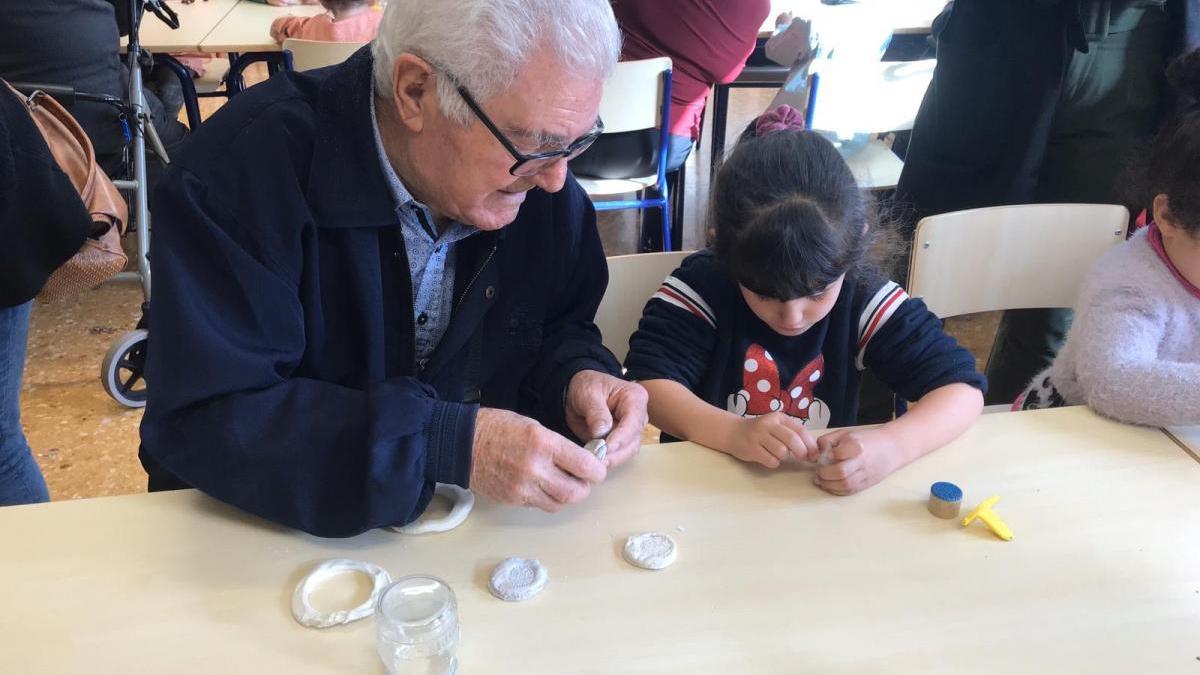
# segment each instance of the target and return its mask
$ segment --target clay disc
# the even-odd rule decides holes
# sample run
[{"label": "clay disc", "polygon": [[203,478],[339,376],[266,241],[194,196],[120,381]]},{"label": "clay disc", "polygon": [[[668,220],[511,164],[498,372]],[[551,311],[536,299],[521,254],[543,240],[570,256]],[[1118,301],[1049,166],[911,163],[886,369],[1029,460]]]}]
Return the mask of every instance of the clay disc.
[{"label": "clay disc", "polygon": [[510,557],[499,563],[492,573],[489,584],[489,590],[495,597],[508,602],[524,601],[537,595],[545,586],[548,580],[547,571],[538,560]]},{"label": "clay disc", "polygon": [[624,557],[630,563],[641,568],[651,570],[659,570],[669,566],[676,560],[677,554],[676,544],[670,536],[660,533],[643,533],[628,537],[624,549]]}]

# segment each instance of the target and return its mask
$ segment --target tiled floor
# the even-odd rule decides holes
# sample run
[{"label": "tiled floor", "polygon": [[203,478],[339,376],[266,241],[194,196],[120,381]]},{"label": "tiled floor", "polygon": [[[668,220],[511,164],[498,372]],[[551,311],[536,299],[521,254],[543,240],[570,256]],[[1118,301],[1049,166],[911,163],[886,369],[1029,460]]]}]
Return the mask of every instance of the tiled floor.
[{"label": "tiled floor", "polygon": [[[138,429],[142,411],[122,408],[105,394],[100,385],[99,372],[104,354],[121,333],[134,327],[140,313],[141,291],[137,286],[109,284],[69,302],[34,308],[25,381],[22,393],[23,419],[29,440],[55,500],[144,492],[146,478],[137,461]],[[703,199],[708,190],[707,146],[689,161],[683,247],[692,249],[702,245]],[[602,238],[609,255],[636,251],[636,220],[632,212],[605,214],[600,223]],[[770,90],[739,89],[731,97],[728,129],[739,129],[770,102]],[[977,356],[986,355],[995,326],[994,316],[956,321],[951,328]],[[204,99],[207,115],[217,99]]]}]

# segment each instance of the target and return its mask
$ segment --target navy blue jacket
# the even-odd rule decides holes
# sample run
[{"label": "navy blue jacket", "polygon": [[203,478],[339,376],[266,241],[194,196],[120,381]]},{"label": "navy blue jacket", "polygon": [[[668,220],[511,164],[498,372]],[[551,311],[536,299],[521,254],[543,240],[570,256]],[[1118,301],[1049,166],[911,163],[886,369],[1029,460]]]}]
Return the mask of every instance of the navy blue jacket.
[{"label": "navy blue jacket", "polygon": [[191,485],[232,505],[281,523],[323,536],[349,536],[371,528],[410,522],[427,507],[435,481],[468,486],[476,405],[514,409],[564,433],[564,393],[571,377],[584,368],[619,374],[618,363],[603,346],[592,318],[607,284],[607,270],[590,201],[572,177],[560,193],[530,192],[515,221],[501,231],[478,233],[458,244],[454,313],[446,334],[423,370],[415,364],[411,278],[395,208],[374,147],[369,105],[372,58],[365,48],[341,66],[308,73],[283,74],[234,98],[198,130],[153,196],[153,301],[147,376],[149,399],[141,429],[143,459],[153,489]]}]

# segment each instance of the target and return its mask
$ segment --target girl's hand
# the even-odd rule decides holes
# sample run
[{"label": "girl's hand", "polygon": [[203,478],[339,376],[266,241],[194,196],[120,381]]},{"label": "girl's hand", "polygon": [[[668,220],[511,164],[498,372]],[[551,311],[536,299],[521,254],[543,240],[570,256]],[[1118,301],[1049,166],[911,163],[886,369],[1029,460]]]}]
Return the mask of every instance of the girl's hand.
[{"label": "girl's hand", "polygon": [[278,43],[282,43],[286,36],[284,33],[284,27],[290,15],[287,17],[281,17],[274,20],[271,25],[269,32],[271,39]]},{"label": "girl's hand", "polygon": [[901,466],[903,454],[902,450],[892,435],[882,428],[868,429],[845,429],[831,432],[816,439],[820,454],[813,482],[822,489],[836,495],[848,495],[856,493],[874,485]]},{"label": "girl's hand", "polygon": [[759,464],[767,468],[775,469],[790,456],[800,461],[816,454],[819,448],[813,437],[800,421],[782,413],[778,412],[755,418],[736,420],[731,427],[727,440],[721,449],[740,460]]}]

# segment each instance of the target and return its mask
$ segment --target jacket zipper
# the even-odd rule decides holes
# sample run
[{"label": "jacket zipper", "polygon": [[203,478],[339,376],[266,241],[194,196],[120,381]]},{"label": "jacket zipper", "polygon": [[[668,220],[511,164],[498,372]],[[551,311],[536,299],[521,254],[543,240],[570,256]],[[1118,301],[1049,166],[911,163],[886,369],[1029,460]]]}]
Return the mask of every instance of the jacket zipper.
[{"label": "jacket zipper", "polygon": [[[498,244],[493,244],[493,246],[484,262],[482,263],[466,286],[462,294],[453,308],[453,312],[456,312],[462,305],[474,284],[492,260],[498,248]],[[423,373],[427,365],[428,359],[418,359],[415,364],[417,373]],[[413,326],[415,341],[415,335],[416,325]]]},{"label": "jacket zipper", "polygon": [[474,275],[465,287],[463,292],[455,306],[454,311],[458,310],[465,300],[474,284],[478,279],[489,264],[493,258],[498,248],[498,244],[494,244],[483,264],[479,267]]}]

